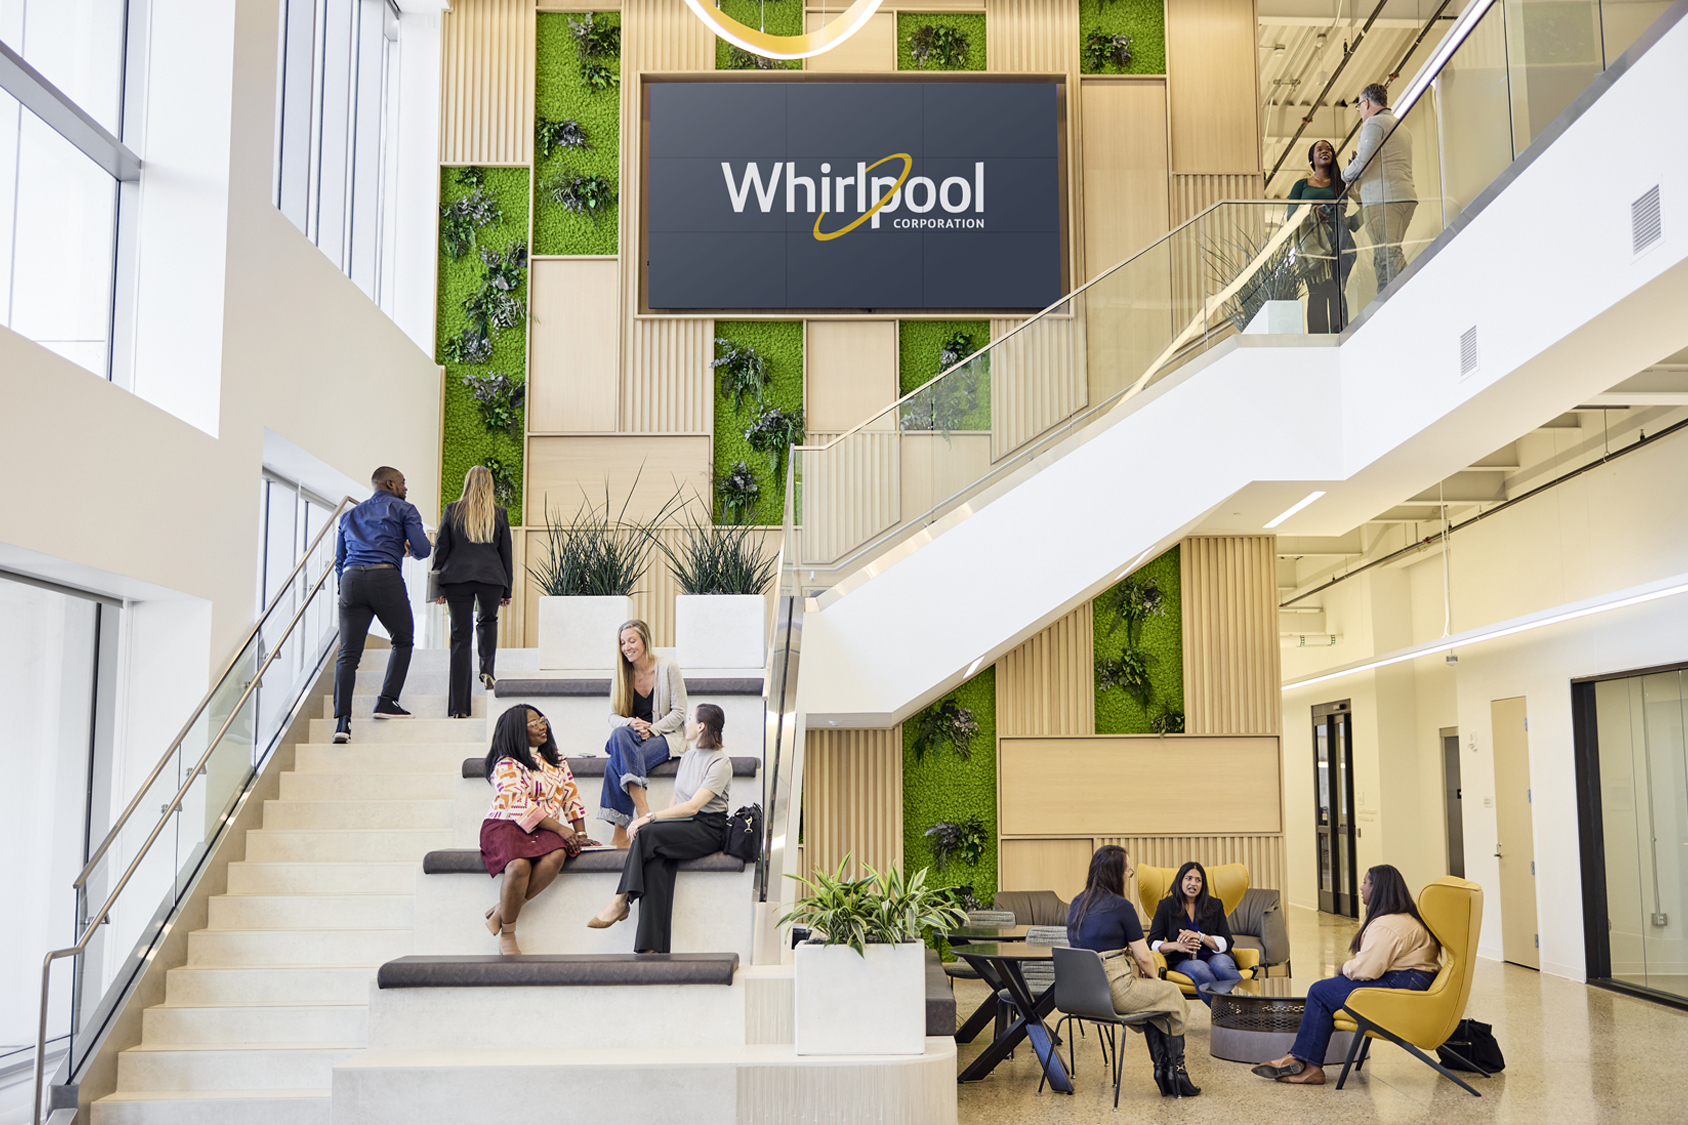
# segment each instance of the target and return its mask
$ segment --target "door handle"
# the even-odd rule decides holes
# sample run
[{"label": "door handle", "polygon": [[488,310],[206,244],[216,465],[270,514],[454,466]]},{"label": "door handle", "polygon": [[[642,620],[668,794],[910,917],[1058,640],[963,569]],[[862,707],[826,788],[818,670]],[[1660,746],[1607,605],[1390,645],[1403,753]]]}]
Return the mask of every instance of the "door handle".
[{"label": "door handle", "polygon": [[1500,842],[1497,841],[1495,854],[1493,855],[1497,858],[1501,858],[1502,854],[1501,850],[1502,846]]}]

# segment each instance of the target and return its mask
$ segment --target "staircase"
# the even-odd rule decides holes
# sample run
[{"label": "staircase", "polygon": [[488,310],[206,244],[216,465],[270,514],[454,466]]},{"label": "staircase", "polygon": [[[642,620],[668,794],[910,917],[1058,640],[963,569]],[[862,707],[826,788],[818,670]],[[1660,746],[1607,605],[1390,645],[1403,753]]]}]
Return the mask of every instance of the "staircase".
[{"label": "staircase", "polygon": [[[262,828],[247,832],[244,860],[228,864],[226,892],[209,899],[208,926],[189,935],[187,964],[168,971],[165,1002],[144,1010],[142,1043],[119,1054],[116,1092],[93,1103],[95,1125],[241,1123],[248,1125],[328,1125],[332,1067],[366,1047],[370,982],[381,962],[411,953],[414,885],[425,852],[451,846],[453,804],[463,758],[483,753],[488,735],[485,692],[477,684],[472,719],[445,720],[446,651],[417,649],[402,702],[418,717],[408,720],[354,719],[351,744],[333,745],[332,699],[323,698],[321,719],[311,719],[309,742],[297,746],[293,770],[280,775],[280,799],[264,803]],[[383,674],[387,651],[371,649],[359,671],[354,715],[369,716]]]}]

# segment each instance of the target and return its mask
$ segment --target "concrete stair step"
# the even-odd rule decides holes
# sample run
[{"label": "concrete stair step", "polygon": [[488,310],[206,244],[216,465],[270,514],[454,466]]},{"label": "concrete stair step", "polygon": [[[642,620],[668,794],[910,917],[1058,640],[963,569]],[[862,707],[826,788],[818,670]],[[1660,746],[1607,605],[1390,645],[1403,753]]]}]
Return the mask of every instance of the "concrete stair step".
[{"label": "concrete stair step", "polygon": [[[423,800],[387,798],[382,799],[269,800],[264,802],[263,825],[264,829],[410,829],[450,826],[452,800]],[[346,796],[366,797],[383,792],[381,788],[347,788],[343,791]]]},{"label": "concrete stair step", "polygon": [[335,929],[397,929],[410,927],[413,922],[412,893],[382,895],[366,894],[294,895],[216,895],[208,900],[208,930],[302,930]]},{"label": "concrete stair step", "polygon": [[188,966],[256,967],[260,968],[293,965],[373,965],[411,953],[412,932],[409,928],[369,929],[255,930],[195,930],[188,934]]},{"label": "concrete stair step", "polygon": [[455,795],[456,779],[427,773],[379,772],[368,759],[346,761],[345,747],[340,747],[342,764],[348,771],[343,773],[286,771],[280,776],[280,798],[284,801],[343,801],[355,794],[368,795],[377,794],[385,800],[450,800]]},{"label": "concrete stair step", "polygon": [[[449,690],[449,672],[445,666],[436,671],[420,670],[413,664],[406,678],[402,693],[401,704],[413,696],[445,696]],[[384,687],[384,664],[378,664],[372,669],[364,667],[357,672],[354,687],[354,696],[367,696],[373,699]],[[471,693],[477,695],[487,694],[477,678],[471,685]]]},{"label": "concrete stair step", "polygon": [[[377,772],[431,774],[460,777],[462,760],[467,757],[486,755],[488,744],[487,740],[461,741],[449,743],[396,745],[391,743],[359,742],[355,730],[351,744],[332,744],[326,739],[298,745],[295,752],[295,771],[303,773],[360,773]],[[465,726],[479,720],[467,720],[458,723]]]},{"label": "concrete stair step", "polygon": [[[432,718],[445,716],[448,700],[448,691],[442,691],[437,693],[425,692],[413,688],[407,679],[406,689],[400,704],[418,716]],[[357,717],[371,715],[378,697],[375,693],[353,695],[352,714]],[[479,718],[487,715],[488,697],[484,692],[471,697],[471,715]],[[324,695],[320,717],[331,720],[334,716],[332,695]]]},{"label": "concrete stair step", "polygon": [[166,1003],[178,1006],[261,1004],[366,1004],[377,966],[373,964],[254,966],[226,966],[188,965],[167,970]]},{"label": "concrete stair step", "polygon": [[125,1091],[111,1094],[91,1104],[93,1125],[307,1125],[331,1125],[331,1087],[288,1090]]},{"label": "concrete stair step", "polygon": [[257,862],[294,861],[322,862],[419,861],[428,850],[450,846],[451,834],[449,828],[427,829],[271,829],[254,829],[247,833],[246,854],[248,860]]},{"label": "concrete stair step", "polygon": [[368,1029],[368,1004],[154,1005],[143,1011],[143,1042],[150,1046],[234,1043],[366,1042]]},{"label": "concrete stair step", "polygon": [[227,888],[230,895],[345,894],[409,894],[413,892],[418,865],[411,861],[320,863],[235,861],[227,866]]},{"label": "concrete stair step", "polygon": [[345,1043],[265,1044],[239,1045],[221,1044],[150,1046],[145,1044],[119,1052],[117,1087],[119,1091],[178,1091],[280,1089],[321,1089],[332,1085],[332,1067],[362,1050],[362,1042]]},{"label": "concrete stair step", "polygon": [[[353,743],[386,745],[397,743],[421,745],[481,741],[489,736],[486,718],[457,719],[414,717],[406,719],[375,719],[363,714],[354,714],[351,731]],[[334,719],[310,719],[309,723],[311,744],[331,744],[336,727]]]}]

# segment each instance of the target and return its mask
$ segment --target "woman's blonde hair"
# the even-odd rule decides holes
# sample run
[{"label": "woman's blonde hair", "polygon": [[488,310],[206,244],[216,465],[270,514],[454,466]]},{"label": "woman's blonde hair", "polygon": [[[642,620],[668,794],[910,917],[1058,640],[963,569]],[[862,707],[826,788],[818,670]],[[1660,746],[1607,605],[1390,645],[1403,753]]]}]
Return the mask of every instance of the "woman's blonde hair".
[{"label": "woman's blonde hair", "polygon": [[484,466],[476,465],[469,470],[465,477],[462,496],[453,507],[453,522],[470,542],[480,544],[492,543],[496,532],[496,506],[492,474]]},{"label": "woman's blonde hair", "polygon": [[[621,634],[629,629],[634,629],[639,636],[648,654],[652,652],[652,644],[649,626],[642,620],[634,619],[622,623],[616,631],[615,640],[617,674],[612,678],[611,693],[611,706],[614,713],[622,717],[630,717],[636,692],[634,684],[634,667],[621,652]],[[653,686],[653,713],[654,709],[654,690]]]}]

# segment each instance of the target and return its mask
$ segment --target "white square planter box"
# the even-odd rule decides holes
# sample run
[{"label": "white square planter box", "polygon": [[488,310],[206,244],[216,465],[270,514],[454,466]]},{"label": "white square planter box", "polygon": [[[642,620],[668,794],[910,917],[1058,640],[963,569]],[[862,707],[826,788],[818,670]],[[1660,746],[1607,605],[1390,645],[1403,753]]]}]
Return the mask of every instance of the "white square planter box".
[{"label": "white square planter box", "polygon": [[631,598],[626,596],[540,597],[538,605],[539,669],[607,676],[613,672],[618,643],[617,628],[631,616]]},{"label": "white square planter box", "polygon": [[863,957],[846,945],[799,945],[795,952],[794,981],[794,1042],[797,1055],[920,1055],[925,1048],[924,946],[918,942],[898,945],[868,944]]},{"label": "white square planter box", "polygon": [[1306,334],[1304,309],[1299,300],[1270,300],[1265,302],[1242,332],[1246,334]]},{"label": "white square planter box", "polygon": [[682,669],[761,669],[765,664],[766,618],[767,600],[761,595],[681,595],[676,598],[676,659]]}]

